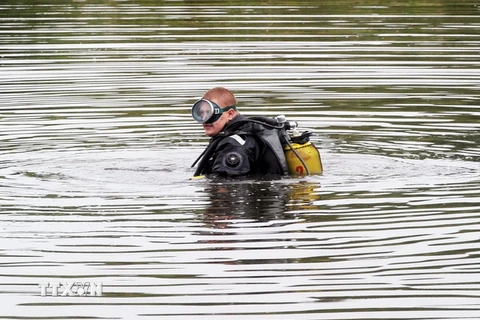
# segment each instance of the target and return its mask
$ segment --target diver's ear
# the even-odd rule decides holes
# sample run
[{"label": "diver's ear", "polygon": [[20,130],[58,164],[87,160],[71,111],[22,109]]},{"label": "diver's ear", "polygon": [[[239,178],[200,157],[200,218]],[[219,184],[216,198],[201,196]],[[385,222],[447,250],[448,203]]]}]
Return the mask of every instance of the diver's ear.
[{"label": "diver's ear", "polygon": [[235,111],[234,109],[230,109],[227,111],[228,115],[228,121],[232,120],[235,116]]}]

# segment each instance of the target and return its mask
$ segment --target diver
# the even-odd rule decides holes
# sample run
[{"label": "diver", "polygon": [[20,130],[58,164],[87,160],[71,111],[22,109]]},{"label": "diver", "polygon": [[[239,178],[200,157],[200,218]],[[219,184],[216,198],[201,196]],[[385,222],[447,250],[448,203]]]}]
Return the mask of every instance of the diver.
[{"label": "diver", "polygon": [[[279,116],[275,118],[257,117],[245,117],[237,110],[237,99],[231,91],[222,87],[216,87],[207,91],[202,98],[195,102],[192,108],[192,116],[197,122],[202,124],[205,134],[211,137],[209,144],[193,164],[192,167],[199,163],[193,177],[233,177],[259,175],[276,177],[295,172],[302,174],[321,173],[321,161],[319,151],[308,141],[311,134],[307,131],[300,135],[296,130],[296,123],[287,122],[284,116]],[[314,165],[314,171],[309,170],[308,161]],[[297,133],[295,137],[289,136],[286,131]]]},{"label": "diver", "polygon": [[275,129],[266,127],[259,124],[250,122],[247,117],[243,116],[237,109],[237,100],[231,91],[222,87],[217,87],[207,91],[200,100],[194,103],[192,110],[192,115],[195,120],[202,124],[205,134],[211,137],[210,142],[202,155],[194,176],[208,175],[233,177],[260,174],[283,175],[288,174],[288,168],[280,139]]}]

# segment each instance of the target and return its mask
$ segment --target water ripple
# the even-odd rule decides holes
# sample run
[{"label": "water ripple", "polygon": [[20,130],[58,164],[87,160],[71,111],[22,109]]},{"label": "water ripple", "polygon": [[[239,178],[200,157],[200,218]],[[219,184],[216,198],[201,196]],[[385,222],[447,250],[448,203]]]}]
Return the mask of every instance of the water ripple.
[{"label": "water ripple", "polygon": [[[480,205],[479,148],[479,6],[468,1],[460,3],[384,4],[363,1],[353,6],[347,2],[316,4],[299,0],[287,5],[226,5],[220,2],[155,4],[148,1],[127,1],[98,5],[81,2],[25,5],[7,1],[0,6],[0,240],[0,294],[2,298],[1,318],[173,319],[479,319],[478,238]],[[189,167],[209,140],[190,117],[190,105],[210,87],[224,85],[238,94],[240,110],[247,115],[284,115],[314,133],[313,142],[321,149],[325,172],[322,176],[264,181],[224,181],[188,180],[194,171]],[[103,283],[102,297],[41,297],[39,283],[87,281]]]}]

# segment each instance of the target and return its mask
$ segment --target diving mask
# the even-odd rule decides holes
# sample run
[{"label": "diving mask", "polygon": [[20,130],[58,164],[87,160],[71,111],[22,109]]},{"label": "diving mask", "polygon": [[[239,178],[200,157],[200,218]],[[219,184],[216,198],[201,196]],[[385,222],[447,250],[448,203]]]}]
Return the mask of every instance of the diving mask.
[{"label": "diving mask", "polygon": [[209,100],[205,99],[200,99],[193,104],[192,111],[192,115],[195,120],[200,123],[213,123],[218,120],[221,116],[223,112],[227,111],[230,109],[236,110],[236,105],[230,106],[224,108],[220,108],[217,104]]}]

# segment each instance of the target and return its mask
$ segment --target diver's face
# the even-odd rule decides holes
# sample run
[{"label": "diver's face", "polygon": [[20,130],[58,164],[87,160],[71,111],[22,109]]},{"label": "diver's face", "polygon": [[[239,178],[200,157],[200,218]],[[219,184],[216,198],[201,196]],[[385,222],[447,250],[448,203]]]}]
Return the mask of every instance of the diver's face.
[{"label": "diver's face", "polygon": [[222,131],[225,126],[229,120],[233,119],[232,113],[233,115],[232,109],[228,110],[228,111],[223,113],[218,120],[212,123],[203,123],[202,125],[204,129],[206,135],[211,137],[215,136]]},{"label": "diver's face", "polygon": [[198,113],[198,114],[203,121],[209,120],[208,119],[212,114],[211,108],[206,104],[202,104],[202,105]]}]

